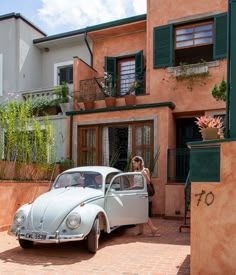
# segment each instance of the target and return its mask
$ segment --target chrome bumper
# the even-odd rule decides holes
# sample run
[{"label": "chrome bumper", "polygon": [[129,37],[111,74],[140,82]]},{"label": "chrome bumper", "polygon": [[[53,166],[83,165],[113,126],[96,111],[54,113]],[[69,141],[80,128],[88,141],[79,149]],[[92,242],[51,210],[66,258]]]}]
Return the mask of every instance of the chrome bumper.
[{"label": "chrome bumper", "polygon": [[82,240],[85,238],[84,234],[70,235],[60,235],[58,231],[57,230],[55,234],[47,234],[47,235],[46,239],[35,239],[26,237],[26,233],[23,233],[19,231],[21,230],[17,230],[15,233],[16,236],[18,240],[21,239],[23,239],[35,242],[42,243],[60,243],[72,241],[77,241]]}]

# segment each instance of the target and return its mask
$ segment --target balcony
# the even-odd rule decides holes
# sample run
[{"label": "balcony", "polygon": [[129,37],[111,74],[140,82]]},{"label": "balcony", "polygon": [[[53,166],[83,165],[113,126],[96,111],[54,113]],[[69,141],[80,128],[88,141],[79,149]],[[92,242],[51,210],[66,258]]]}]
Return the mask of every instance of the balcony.
[{"label": "balcony", "polygon": [[[140,75],[136,76],[135,74],[127,74],[122,77],[122,79],[114,80],[112,81],[112,85],[110,88],[114,90],[114,96],[118,97],[122,97],[123,96],[129,92],[133,92],[137,95],[141,94],[145,94],[145,77],[144,75]],[[80,102],[91,99],[93,100],[100,99],[104,99],[105,96],[101,89],[102,84],[102,82],[105,86],[106,84],[103,77],[101,78],[93,78],[82,80],[80,82],[80,89],[77,95],[77,100]],[[137,84],[135,88],[132,87],[132,86],[135,80],[136,85]]]}]

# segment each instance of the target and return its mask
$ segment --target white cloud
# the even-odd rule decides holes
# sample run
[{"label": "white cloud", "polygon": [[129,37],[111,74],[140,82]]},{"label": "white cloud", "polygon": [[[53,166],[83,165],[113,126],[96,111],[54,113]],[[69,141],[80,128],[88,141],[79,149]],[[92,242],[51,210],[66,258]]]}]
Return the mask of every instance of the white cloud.
[{"label": "white cloud", "polygon": [[70,1],[70,2],[62,0],[42,0],[42,8],[38,10],[39,16],[42,21],[52,30],[61,29],[69,31],[86,27],[115,20],[146,13],[146,0],[78,0]]}]

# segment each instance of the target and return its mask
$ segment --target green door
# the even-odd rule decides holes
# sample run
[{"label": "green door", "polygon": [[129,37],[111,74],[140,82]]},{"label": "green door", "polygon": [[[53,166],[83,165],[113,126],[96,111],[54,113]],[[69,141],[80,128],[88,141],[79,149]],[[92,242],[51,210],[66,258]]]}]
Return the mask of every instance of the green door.
[{"label": "green door", "polygon": [[185,182],[186,179],[189,171],[189,163],[190,151],[187,146],[188,141],[189,142],[198,141],[202,140],[201,134],[195,122],[196,119],[194,117],[192,118],[184,118],[176,119],[176,181],[179,182]]}]

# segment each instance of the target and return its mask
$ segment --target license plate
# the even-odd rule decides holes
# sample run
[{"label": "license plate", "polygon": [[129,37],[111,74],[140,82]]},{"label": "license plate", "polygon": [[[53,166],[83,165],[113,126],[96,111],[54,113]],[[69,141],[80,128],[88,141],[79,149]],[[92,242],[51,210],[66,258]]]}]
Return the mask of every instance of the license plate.
[{"label": "license plate", "polygon": [[46,233],[32,232],[28,232],[30,233],[26,233],[26,238],[28,238],[36,240],[45,240],[47,236],[47,235]]}]

